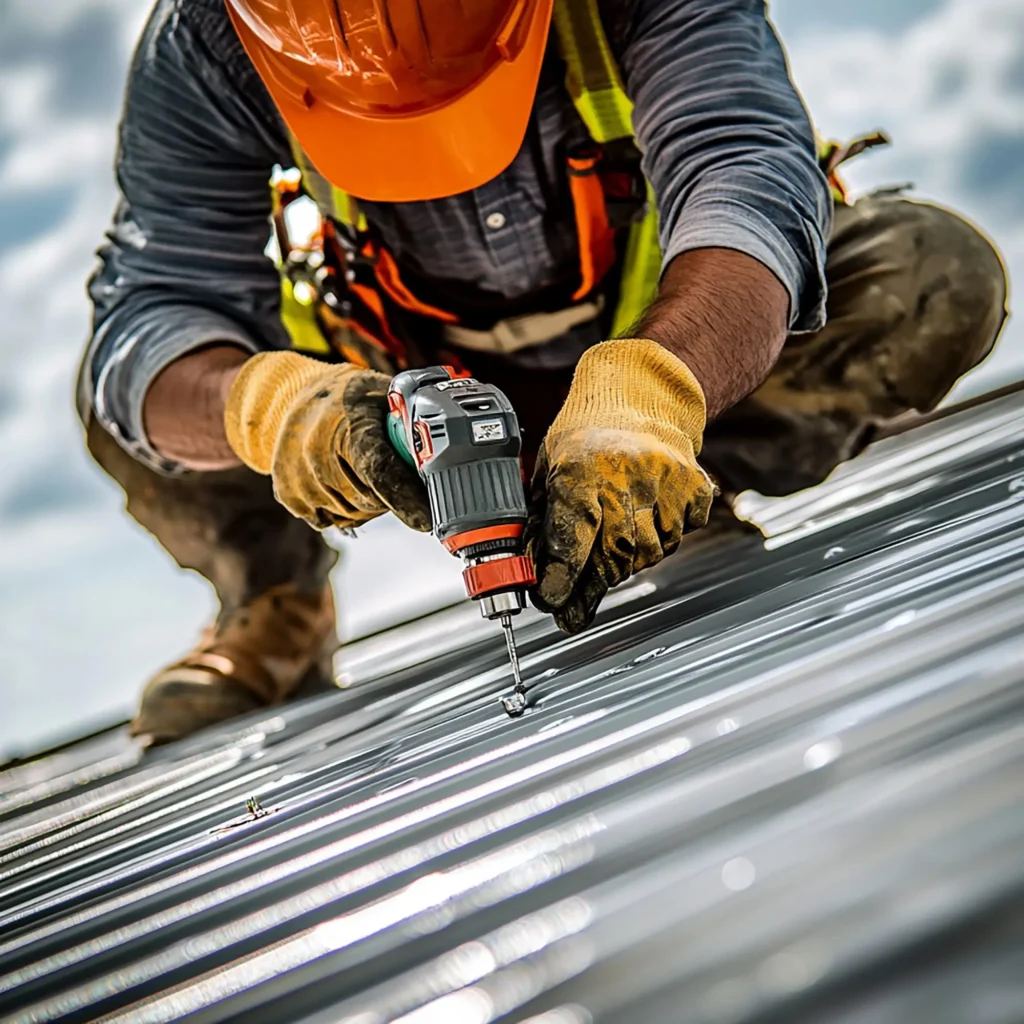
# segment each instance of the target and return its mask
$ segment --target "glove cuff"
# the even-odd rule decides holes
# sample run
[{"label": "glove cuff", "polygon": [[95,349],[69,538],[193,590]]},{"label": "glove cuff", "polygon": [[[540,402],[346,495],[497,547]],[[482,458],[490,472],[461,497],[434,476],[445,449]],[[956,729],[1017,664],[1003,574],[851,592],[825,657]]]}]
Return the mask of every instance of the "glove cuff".
[{"label": "glove cuff", "polygon": [[262,352],[246,361],[231,386],[225,408],[224,422],[227,439],[233,451],[248,467],[263,475],[271,472],[273,454],[284,419],[299,395],[312,384],[336,376],[339,368],[292,352]]},{"label": "glove cuff", "polygon": [[706,401],[701,386],[687,365],[657,342],[645,339],[625,339],[604,342],[587,350],[578,363],[568,397],[551,428],[552,432],[583,427],[642,429],[670,445],[677,445],[683,436],[692,446],[695,455],[699,453],[706,421]]}]

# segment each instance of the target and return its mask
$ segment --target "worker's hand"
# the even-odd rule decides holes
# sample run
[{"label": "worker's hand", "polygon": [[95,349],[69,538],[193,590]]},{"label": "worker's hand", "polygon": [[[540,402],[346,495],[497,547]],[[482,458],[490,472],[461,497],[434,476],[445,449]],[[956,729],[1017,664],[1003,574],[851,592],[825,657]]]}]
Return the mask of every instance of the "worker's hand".
[{"label": "worker's hand", "polygon": [[587,351],[578,364],[568,398],[542,443],[534,476],[529,535],[538,581],[532,596],[536,607],[553,614],[558,627],[573,634],[590,624],[606,591],[677,549],[683,533],[706,525],[714,490],[708,475],[696,464],[706,417],[702,388],[686,365],[656,342],[646,340],[622,340],[603,343]]},{"label": "worker's hand", "polygon": [[224,416],[228,442],[241,460],[255,471],[272,476],[276,498],[294,514],[317,528],[357,526],[390,510],[414,530],[429,531],[431,523],[426,491],[414,470],[400,458],[389,441],[386,429],[388,376],[348,364],[327,364],[289,351],[257,354],[245,363],[231,387]]}]

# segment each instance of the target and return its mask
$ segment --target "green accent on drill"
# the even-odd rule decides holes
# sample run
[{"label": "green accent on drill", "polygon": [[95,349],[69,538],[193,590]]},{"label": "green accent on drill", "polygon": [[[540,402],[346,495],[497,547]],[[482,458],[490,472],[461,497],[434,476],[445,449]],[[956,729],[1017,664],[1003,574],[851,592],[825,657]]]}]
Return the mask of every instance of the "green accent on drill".
[{"label": "green accent on drill", "polygon": [[388,436],[393,446],[403,460],[415,469],[416,465],[414,457],[408,446],[406,431],[400,416],[395,413],[389,413],[386,422]]}]

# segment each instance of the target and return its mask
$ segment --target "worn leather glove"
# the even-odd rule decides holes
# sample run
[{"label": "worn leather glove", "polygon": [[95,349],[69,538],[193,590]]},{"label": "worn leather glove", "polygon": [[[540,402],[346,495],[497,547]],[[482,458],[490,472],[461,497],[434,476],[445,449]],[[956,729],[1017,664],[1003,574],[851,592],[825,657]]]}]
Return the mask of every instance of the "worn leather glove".
[{"label": "worn leather glove", "polygon": [[277,499],[294,514],[317,528],[357,526],[390,510],[414,530],[429,531],[431,523],[426,491],[414,470],[400,458],[388,440],[386,429],[388,376],[348,364],[328,364],[291,352],[259,353],[244,364],[231,387],[225,410],[226,435],[233,450],[245,464],[260,474],[271,474]]},{"label": "worn leather glove", "polygon": [[706,525],[714,490],[708,475],[696,464],[707,414],[702,389],[687,365],[654,341],[636,339],[605,342],[587,351],[578,364],[567,400],[542,442],[533,480],[529,537],[538,579],[532,602],[543,611],[552,613],[560,629],[573,634],[590,624],[607,590],[676,550],[684,533]]}]

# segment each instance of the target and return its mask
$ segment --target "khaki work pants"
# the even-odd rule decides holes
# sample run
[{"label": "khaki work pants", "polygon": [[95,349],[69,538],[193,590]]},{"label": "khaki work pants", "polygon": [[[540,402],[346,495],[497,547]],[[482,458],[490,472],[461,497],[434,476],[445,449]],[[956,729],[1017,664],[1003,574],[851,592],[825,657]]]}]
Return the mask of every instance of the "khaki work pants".
[{"label": "khaki work pants", "polygon": [[[874,196],[837,209],[827,260],[828,324],[821,332],[792,336],[766,383],[708,427],[701,460],[729,492],[755,489],[766,495],[784,495],[818,483],[840,462],[854,456],[868,443],[879,426],[910,410],[931,411],[959,378],[991,352],[1004,319],[1007,286],[1002,262],[988,241],[964,220],[938,207],[891,196]],[[96,422],[86,422],[88,446],[95,459],[125,490],[128,512],[160,541],[180,566],[198,571],[214,585],[226,616],[274,586],[291,582],[304,592],[319,594],[337,557],[320,536],[274,501],[270,479],[244,469],[164,477],[133,459]],[[537,371],[531,371],[520,400],[512,373],[506,389],[514,404],[535,399],[521,417],[535,424],[530,436],[538,438],[557,411],[557,404],[539,414]],[[477,373],[506,388],[506,378],[479,368]]]}]

